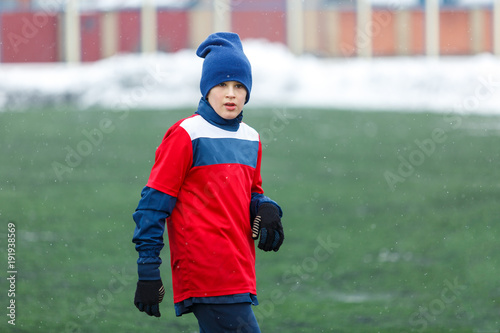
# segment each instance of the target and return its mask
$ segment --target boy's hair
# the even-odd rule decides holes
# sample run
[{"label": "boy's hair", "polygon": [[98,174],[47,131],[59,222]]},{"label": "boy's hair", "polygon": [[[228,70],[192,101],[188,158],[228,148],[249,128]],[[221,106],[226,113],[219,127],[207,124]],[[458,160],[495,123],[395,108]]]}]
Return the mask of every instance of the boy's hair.
[{"label": "boy's hair", "polygon": [[242,45],[239,37],[236,33],[224,32],[218,32],[208,36],[206,40],[201,43],[196,52],[199,57],[204,58],[200,88],[203,97],[206,98],[210,90],[217,85],[226,81],[238,81],[246,88],[247,94],[245,104],[249,101],[252,84],[251,65],[243,51]]}]

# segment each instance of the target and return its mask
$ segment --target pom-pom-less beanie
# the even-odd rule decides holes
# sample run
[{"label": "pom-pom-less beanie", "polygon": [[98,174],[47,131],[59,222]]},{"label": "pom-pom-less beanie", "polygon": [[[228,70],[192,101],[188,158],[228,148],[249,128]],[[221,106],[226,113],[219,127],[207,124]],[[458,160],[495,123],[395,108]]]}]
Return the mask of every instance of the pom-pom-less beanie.
[{"label": "pom-pom-less beanie", "polygon": [[210,89],[219,84],[226,81],[238,81],[246,88],[247,94],[245,104],[249,101],[252,84],[251,65],[243,51],[242,45],[239,37],[236,33],[224,32],[218,32],[208,36],[206,40],[201,43],[196,52],[199,57],[204,58],[200,87],[201,93],[206,99]]}]

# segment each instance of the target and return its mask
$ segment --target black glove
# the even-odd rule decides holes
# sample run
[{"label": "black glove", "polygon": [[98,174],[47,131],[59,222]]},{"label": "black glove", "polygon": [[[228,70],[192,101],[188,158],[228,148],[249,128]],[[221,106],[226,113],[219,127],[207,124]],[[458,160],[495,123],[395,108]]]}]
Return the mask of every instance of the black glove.
[{"label": "black glove", "polygon": [[284,240],[284,235],[278,208],[274,205],[270,203],[264,203],[259,206],[257,214],[252,224],[252,239],[258,239],[260,231],[260,239],[258,244],[258,248],[265,251],[278,251]]},{"label": "black glove", "polygon": [[165,292],[161,279],[159,280],[139,280],[137,284],[137,288],[135,294],[134,303],[138,309],[142,312],[146,312],[150,316],[160,317],[159,304],[162,302]]}]

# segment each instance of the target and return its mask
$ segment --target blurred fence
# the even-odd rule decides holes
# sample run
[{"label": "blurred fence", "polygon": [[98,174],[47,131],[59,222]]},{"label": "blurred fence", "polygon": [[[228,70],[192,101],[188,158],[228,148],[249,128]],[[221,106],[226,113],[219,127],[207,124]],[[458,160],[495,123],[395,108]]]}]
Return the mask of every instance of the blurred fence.
[{"label": "blurred fence", "polygon": [[308,53],[329,57],[417,55],[466,55],[487,52],[500,55],[500,0],[485,0],[473,2],[468,6],[451,5],[452,0],[408,0],[402,1],[360,0],[354,1],[330,0],[256,0],[250,1],[236,0],[182,1],[138,0],[136,6],[124,7],[104,6],[110,1],[61,0],[25,1],[3,1],[0,7],[0,63],[24,62],[94,61],[120,53],[153,52],[157,51],[174,52],[184,48],[194,48],[211,32],[225,30],[237,32],[243,39],[260,38],[285,44],[296,54]]}]

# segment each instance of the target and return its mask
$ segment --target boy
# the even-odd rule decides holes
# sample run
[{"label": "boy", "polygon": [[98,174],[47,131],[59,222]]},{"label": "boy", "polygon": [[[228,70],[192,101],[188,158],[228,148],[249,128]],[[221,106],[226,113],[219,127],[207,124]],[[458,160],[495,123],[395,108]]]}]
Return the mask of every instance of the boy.
[{"label": "boy", "polygon": [[159,255],[163,245],[163,235],[166,223],[168,232],[171,261],[173,291],[176,315],[193,312],[198,320],[200,332],[261,332],[250,304],[257,305],[255,267],[255,240],[260,235],[258,247],[265,251],[278,251],[284,239],[281,221],[282,211],[278,204],[263,194],[260,170],[262,149],[258,133],[242,121],[242,109],[249,99],[252,85],[251,66],[243,51],[239,35],[232,33],[216,33],[209,36],[198,48],[197,55],[204,58],[200,88],[202,95],[197,112],[190,117],[180,120],[168,130],[156,151],[155,162],[148,181],[141,194],[141,199],[133,216],[136,225],[133,240],[139,253],[138,266],[139,277],[134,302],[138,309],[152,316],[160,317],[159,304],[163,300],[164,290],[159,269],[161,262]]}]

